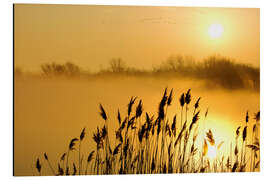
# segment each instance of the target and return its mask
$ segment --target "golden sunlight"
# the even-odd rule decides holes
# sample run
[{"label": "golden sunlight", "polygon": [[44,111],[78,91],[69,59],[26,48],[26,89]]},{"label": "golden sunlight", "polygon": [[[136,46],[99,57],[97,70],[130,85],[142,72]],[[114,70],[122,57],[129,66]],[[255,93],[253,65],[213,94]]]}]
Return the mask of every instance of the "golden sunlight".
[{"label": "golden sunlight", "polygon": [[210,159],[214,159],[215,158],[217,154],[217,150],[215,146],[209,145],[208,148],[208,154],[207,154]]},{"label": "golden sunlight", "polygon": [[222,25],[220,24],[211,24],[208,29],[208,33],[210,37],[216,39],[216,38],[220,38],[222,35],[224,31],[224,29]]},{"label": "golden sunlight", "polygon": [[227,172],[260,172],[260,8],[157,7],[149,6],[66,5],[54,4],[18,4],[13,5],[14,17],[14,61],[13,76],[14,90],[14,159],[13,176],[58,176],[81,175],[148,174],[202,173]]}]

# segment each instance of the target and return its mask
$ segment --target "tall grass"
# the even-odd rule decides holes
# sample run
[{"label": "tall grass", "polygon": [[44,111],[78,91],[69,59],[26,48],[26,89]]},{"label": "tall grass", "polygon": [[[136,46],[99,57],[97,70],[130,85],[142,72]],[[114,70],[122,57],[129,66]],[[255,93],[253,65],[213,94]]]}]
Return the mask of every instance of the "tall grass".
[{"label": "tall grass", "polygon": [[[244,128],[240,126],[232,133],[236,133],[234,142],[228,142],[231,146],[228,155],[222,154],[210,159],[209,152],[214,146],[218,152],[224,141],[217,144],[213,133],[210,129],[206,131],[201,147],[197,145],[198,137],[203,132],[199,132],[199,126],[203,125],[200,106],[200,97],[196,99],[194,106],[192,103],[191,89],[181,95],[176,102],[179,103],[179,111],[175,112],[172,119],[169,118],[168,113],[174,100],[173,88],[168,93],[168,89],[166,88],[158,105],[158,109],[157,114],[153,115],[143,110],[143,101],[132,96],[127,106],[127,111],[125,115],[121,114],[118,109],[117,116],[118,126],[113,139],[109,138],[108,132],[109,130],[108,121],[113,120],[107,116],[106,111],[100,103],[99,108],[101,117],[104,121],[104,127],[99,127],[93,132],[92,139],[95,142],[96,148],[92,150],[86,155],[87,159],[82,158],[81,146],[85,140],[86,129],[84,128],[78,137],[74,137],[61,157],[59,162],[55,162],[56,170],[49,160],[48,154],[44,153],[44,157],[51,171],[55,175],[111,174],[131,174],[186,173],[231,172],[259,171],[260,167],[260,153],[259,132],[260,112],[256,113],[251,120],[248,111],[246,115]],[[45,164],[41,164],[39,157],[36,162],[36,168],[38,175],[47,175]],[[69,155],[72,153],[77,153],[78,160],[69,161]],[[204,114],[204,121],[207,120],[208,110]],[[252,133],[247,132],[249,126],[252,126]],[[248,134],[251,134],[252,138],[247,138]],[[110,142],[115,142],[114,145]]]}]

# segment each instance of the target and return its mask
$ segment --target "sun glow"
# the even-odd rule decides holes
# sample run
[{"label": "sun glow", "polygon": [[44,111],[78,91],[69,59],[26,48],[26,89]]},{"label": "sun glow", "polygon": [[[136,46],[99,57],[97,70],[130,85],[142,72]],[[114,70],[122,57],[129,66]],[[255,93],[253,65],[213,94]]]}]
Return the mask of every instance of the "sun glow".
[{"label": "sun glow", "polygon": [[207,154],[210,159],[214,159],[217,155],[217,150],[215,146],[210,145],[209,147],[208,145],[208,154]]},{"label": "sun glow", "polygon": [[210,37],[216,39],[221,37],[224,31],[224,29],[222,25],[220,24],[211,24],[208,29],[208,33]]}]

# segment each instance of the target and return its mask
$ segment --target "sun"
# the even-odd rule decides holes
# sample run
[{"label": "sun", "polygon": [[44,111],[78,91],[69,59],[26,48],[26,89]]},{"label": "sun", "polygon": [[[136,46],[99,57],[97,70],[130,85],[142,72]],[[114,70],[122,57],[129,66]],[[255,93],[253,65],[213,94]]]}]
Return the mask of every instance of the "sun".
[{"label": "sun", "polygon": [[216,39],[221,37],[224,31],[224,29],[222,25],[220,24],[211,24],[208,29],[208,33],[211,38]]}]

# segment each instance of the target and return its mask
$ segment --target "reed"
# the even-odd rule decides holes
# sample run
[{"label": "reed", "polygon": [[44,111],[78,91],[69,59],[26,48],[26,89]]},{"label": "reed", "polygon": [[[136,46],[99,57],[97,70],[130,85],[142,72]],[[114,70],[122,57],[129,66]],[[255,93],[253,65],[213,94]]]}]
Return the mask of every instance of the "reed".
[{"label": "reed", "polygon": [[[115,132],[115,136],[109,137],[108,132],[109,130],[108,121],[113,120],[107,114],[103,106],[99,105],[100,112],[99,113],[104,122],[104,126],[95,130],[92,137],[95,144],[96,148],[90,151],[85,160],[81,151],[81,146],[89,133],[83,128],[79,136],[72,139],[69,144],[67,152],[64,152],[59,162],[55,162],[55,170],[46,153],[43,154],[53,175],[110,174],[140,174],[163,173],[193,173],[216,172],[234,172],[259,171],[260,157],[259,129],[260,111],[254,115],[254,121],[250,120],[248,111],[246,115],[244,128],[240,126],[235,130],[235,142],[226,142],[231,145],[228,155],[222,153],[210,160],[209,152],[214,146],[218,152],[224,144],[224,141],[217,143],[213,132],[210,128],[206,132],[198,130],[200,126],[205,127],[200,117],[202,110],[200,106],[201,96],[197,99],[192,107],[192,103],[191,88],[179,96],[179,106],[180,112],[171,112],[174,117],[167,116],[174,101],[174,93],[173,88],[169,91],[166,87],[158,105],[157,113],[151,116],[149,112],[144,112],[142,99],[137,101],[137,97],[131,97],[127,107],[126,114],[120,114],[119,108],[116,117],[118,123],[118,127]],[[69,162],[69,156],[71,152],[78,153],[78,162]],[[40,158],[36,159],[36,168],[39,175],[41,175],[41,167]],[[201,143],[197,138],[202,132],[205,137]],[[251,139],[248,135],[248,127],[252,127]],[[204,115],[204,122],[208,114],[208,108]],[[115,142],[113,147],[110,142]],[[43,172],[44,176],[47,173]],[[203,144],[199,146],[196,144]]]}]

